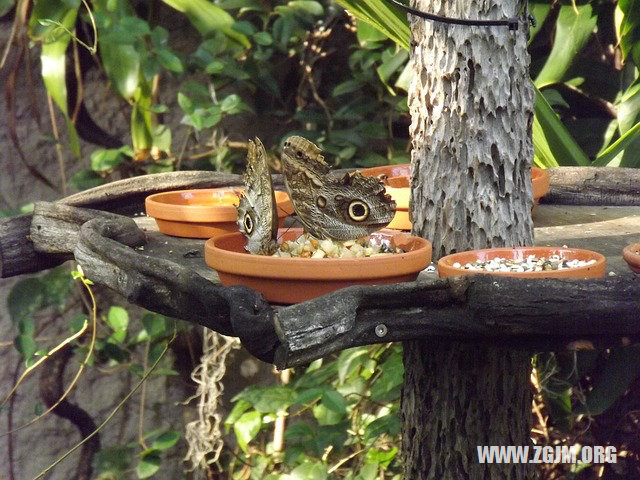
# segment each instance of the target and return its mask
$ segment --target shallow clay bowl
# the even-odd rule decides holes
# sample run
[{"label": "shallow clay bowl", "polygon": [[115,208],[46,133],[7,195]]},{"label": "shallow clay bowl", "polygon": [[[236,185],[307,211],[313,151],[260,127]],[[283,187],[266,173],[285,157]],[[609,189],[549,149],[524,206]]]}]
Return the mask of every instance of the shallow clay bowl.
[{"label": "shallow clay bowl", "polygon": [[550,188],[550,180],[548,172],[544,169],[532,167],[532,180],[534,201],[534,205],[538,204],[540,199],[548,193]]},{"label": "shallow clay bowl", "polygon": [[[458,253],[443,257],[438,262],[438,272],[441,277],[475,274],[493,274],[497,275],[527,278],[597,278],[605,276],[606,266],[606,260],[602,254],[588,250],[558,247],[517,247],[515,248],[498,248],[468,251]],[[568,260],[580,260],[587,261],[593,259],[597,261],[587,266],[560,270],[554,270],[534,272],[490,272],[482,270],[476,271],[453,267],[456,262],[462,265],[475,261],[487,261],[497,257],[518,260],[524,260],[529,255],[534,255],[539,258],[554,255],[560,255]]]},{"label": "shallow clay bowl", "polygon": [[[261,292],[267,301],[278,303],[289,304],[308,300],[347,286],[354,285],[385,284],[416,280],[419,272],[429,265],[431,257],[431,244],[427,240],[392,230],[385,230],[373,233],[371,237],[389,238],[392,244],[405,250],[405,253],[375,257],[342,259],[330,258],[317,259],[307,258],[285,258],[250,254],[245,251],[246,240],[240,232],[224,235],[208,240],[205,245],[205,262],[217,271],[221,282],[224,286],[244,285]],[[302,234],[302,229],[291,229],[287,231],[281,231],[280,241],[294,240]]]},{"label": "shallow clay bowl", "polygon": [[[238,195],[242,192],[242,188],[230,188],[184,190],[159,193],[147,197],[145,201],[146,211],[149,216],[154,217],[160,231],[168,235],[192,238],[211,238],[224,234],[238,231],[236,222],[239,199]],[[279,223],[294,211],[287,193],[275,191]]]},{"label": "shallow clay bowl", "polygon": [[623,258],[628,264],[631,270],[640,275],[640,243],[636,243],[626,246],[623,250]]},{"label": "shallow clay bowl", "polygon": [[401,230],[411,230],[412,226],[409,219],[410,175],[410,164],[397,164],[364,169],[359,172],[366,176],[377,177],[381,175],[385,176],[386,191],[396,203],[396,213],[387,228]]},{"label": "shallow clay bowl", "polygon": [[[410,177],[410,164],[397,164],[370,168],[361,170],[361,173],[366,176],[373,176],[377,177],[383,174],[386,178],[385,182],[387,185],[386,190],[396,202],[396,214],[393,219],[388,228],[403,230],[411,230],[412,226],[409,217]],[[534,206],[538,204],[540,199],[549,192],[550,184],[549,174],[546,170],[534,167],[532,169],[532,179],[534,202]]]}]

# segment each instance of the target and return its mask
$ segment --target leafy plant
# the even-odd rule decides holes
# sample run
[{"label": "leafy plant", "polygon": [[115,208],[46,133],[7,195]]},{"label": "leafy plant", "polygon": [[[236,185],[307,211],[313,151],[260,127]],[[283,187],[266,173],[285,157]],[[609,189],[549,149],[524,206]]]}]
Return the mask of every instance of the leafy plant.
[{"label": "leafy plant", "polygon": [[[225,422],[228,432],[232,428],[240,450],[228,457],[229,465],[224,468],[234,473],[244,465],[250,465],[252,478],[288,480],[299,478],[325,479],[330,478],[361,479],[400,478],[401,465],[397,456],[400,426],[398,415],[398,400],[403,377],[401,347],[397,345],[384,345],[373,347],[361,347],[343,351],[334,359],[314,362],[305,369],[295,373],[292,381],[286,385],[267,387],[249,387],[234,398],[235,405]],[[276,445],[271,439],[280,419],[286,421],[283,445]],[[232,478],[238,478],[239,470]]]}]

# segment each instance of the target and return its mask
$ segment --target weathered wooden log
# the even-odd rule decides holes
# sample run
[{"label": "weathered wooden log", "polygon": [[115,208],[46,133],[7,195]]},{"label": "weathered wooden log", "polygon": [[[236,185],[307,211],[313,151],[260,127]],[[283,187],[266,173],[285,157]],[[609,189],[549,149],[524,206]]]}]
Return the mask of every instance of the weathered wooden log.
[{"label": "weathered wooden log", "polygon": [[62,227],[51,227],[69,238],[62,242],[54,235],[35,235],[34,240],[38,249],[64,253],[65,248],[73,249],[76,258],[89,278],[122,294],[131,302],[157,312],[199,324],[224,334],[238,336],[252,354],[281,368],[299,365],[352,346],[413,339],[452,339],[468,342],[515,346],[536,350],[558,350],[577,340],[588,340],[598,348],[620,344],[621,337],[640,338],[640,277],[630,274],[594,280],[525,280],[483,275],[378,286],[355,286],[303,303],[286,307],[270,307],[257,292],[244,287],[225,288],[195,273],[186,263],[151,256],[138,245],[143,237],[135,222],[128,217],[101,213],[84,224],[77,235],[77,222],[96,214],[85,209],[54,204],[38,204],[33,225],[40,225],[60,219]]},{"label": "weathered wooden log", "polygon": [[[242,182],[240,176],[216,172],[189,171],[149,175],[117,181],[64,198],[59,203],[127,214],[141,212],[144,208],[144,198],[153,193],[171,190],[193,188],[212,188],[226,186],[239,186]],[[640,205],[640,170],[632,169],[585,167],[562,167],[549,170],[551,179],[551,190],[548,196],[543,198],[544,203],[599,205]],[[28,214],[0,220],[0,278],[40,271],[57,265],[64,261],[64,257],[56,257],[35,252],[29,234],[32,215]],[[282,188],[283,183],[281,175],[273,175],[275,188]],[[336,175],[343,174],[343,170],[334,172]]]},{"label": "weathered wooden log", "polygon": [[156,192],[196,188],[215,188],[229,186],[238,186],[242,184],[242,176],[220,172],[196,171],[182,171],[147,175],[117,181],[83,191],[60,200],[60,202],[68,205],[89,207],[101,210],[130,215],[144,211],[144,201],[147,196]]},{"label": "weathered wooden log", "polygon": [[58,265],[68,259],[68,255],[57,255],[40,253],[34,250],[33,245],[29,238],[29,234],[32,218],[32,214],[25,214],[0,220],[0,278],[5,278],[23,274],[38,272]]},{"label": "weathered wooden log", "polygon": [[541,202],[562,205],[601,205],[634,206],[640,205],[640,169],[628,168],[594,167],[560,167],[548,169],[550,177],[550,191],[548,195],[542,198]]},{"label": "weathered wooden log", "polygon": [[[217,172],[189,171],[149,175],[117,181],[78,193],[62,199],[58,203],[73,206],[79,206],[120,213],[131,214],[143,211],[145,197],[155,192],[193,188],[211,188],[242,185],[241,176]],[[66,260],[64,256],[46,256],[35,252],[29,235],[32,215],[28,214],[0,220],[0,278],[35,272],[56,266]],[[277,186],[282,184],[282,179],[278,176],[273,179]]]},{"label": "weathered wooden log", "polygon": [[583,339],[600,348],[621,344],[622,337],[640,338],[640,276],[630,275],[592,280],[554,279],[524,279],[484,275],[479,275],[382,286],[350,287],[314,300],[277,310],[274,319],[280,342],[274,362],[280,368],[299,365],[350,347],[384,342],[436,338],[542,350],[562,350]]},{"label": "weathered wooden log", "polygon": [[82,226],[74,252],[75,257],[85,273],[91,280],[121,293],[130,302],[162,314],[199,324],[223,334],[238,336],[256,357],[270,363],[278,340],[272,326],[272,310],[259,293],[242,286],[226,288],[215,284],[177,263],[147,255],[142,250],[137,251],[120,243],[117,238],[132,238],[139,229],[132,219],[121,216],[117,219],[107,218],[97,218],[89,221]]},{"label": "weathered wooden log", "polygon": [[[73,252],[77,244],[80,229],[85,222],[97,218],[116,220],[127,218],[116,214],[92,209],[73,207],[58,203],[48,202],[37,202],[34,207],[33,217],[30,230],[30,238],[37,252],[55,254],[66,254],[73,257]],[[123,235],[114,238],[117,242],[130,247],[137,247],[145,244],[146,240],[143,232],[137,228],[130,228],[122,231]]]}]

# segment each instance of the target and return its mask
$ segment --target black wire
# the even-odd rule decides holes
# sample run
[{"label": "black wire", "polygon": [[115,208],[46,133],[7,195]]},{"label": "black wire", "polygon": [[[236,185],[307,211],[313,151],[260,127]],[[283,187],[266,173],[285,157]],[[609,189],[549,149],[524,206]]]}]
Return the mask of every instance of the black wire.
[{"label": "black wire", "polygon": [[429,20],[450,24],[473,26],[507,26],[510,30],[514,31],[518,29],[519,21],[517,18],[510,18],[499,20],[474,20],[454,18],[440,16],[412,8],[396,0],[385,0],[396,5],[407,12],[415,16]]}]

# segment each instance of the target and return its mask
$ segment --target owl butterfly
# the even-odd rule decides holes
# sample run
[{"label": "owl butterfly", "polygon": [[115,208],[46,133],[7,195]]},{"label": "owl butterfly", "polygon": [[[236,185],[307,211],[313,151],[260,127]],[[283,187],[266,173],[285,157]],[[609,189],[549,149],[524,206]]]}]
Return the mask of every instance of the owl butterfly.
[{"label": "owl butterfly", "polygon": [[388,224],[395,215],[395,202],[385,192],[384,186],[375,178],[363,176],[359,173],[348,174],[341,178],[329,175],[330,167],[324,160],[320,150],[315,144],[299,136],[292,136],[285,141],[281,161],[286,187],[298,217],[310,234],[321,239],[349,240],[366,236]]},{"label": "owl butterfly", "polygon": [[246,170],[243,176],[245,191],[241,194],[238,209],[237,223],[240,230],[247,238],[246,250],[253,254],[271,255],[277,247],[276,241],[278,224],[275,195],[273,190],[272,181],[267,161],[267,156],[262,142],[256,137],[255,142],[249,141]]}]

